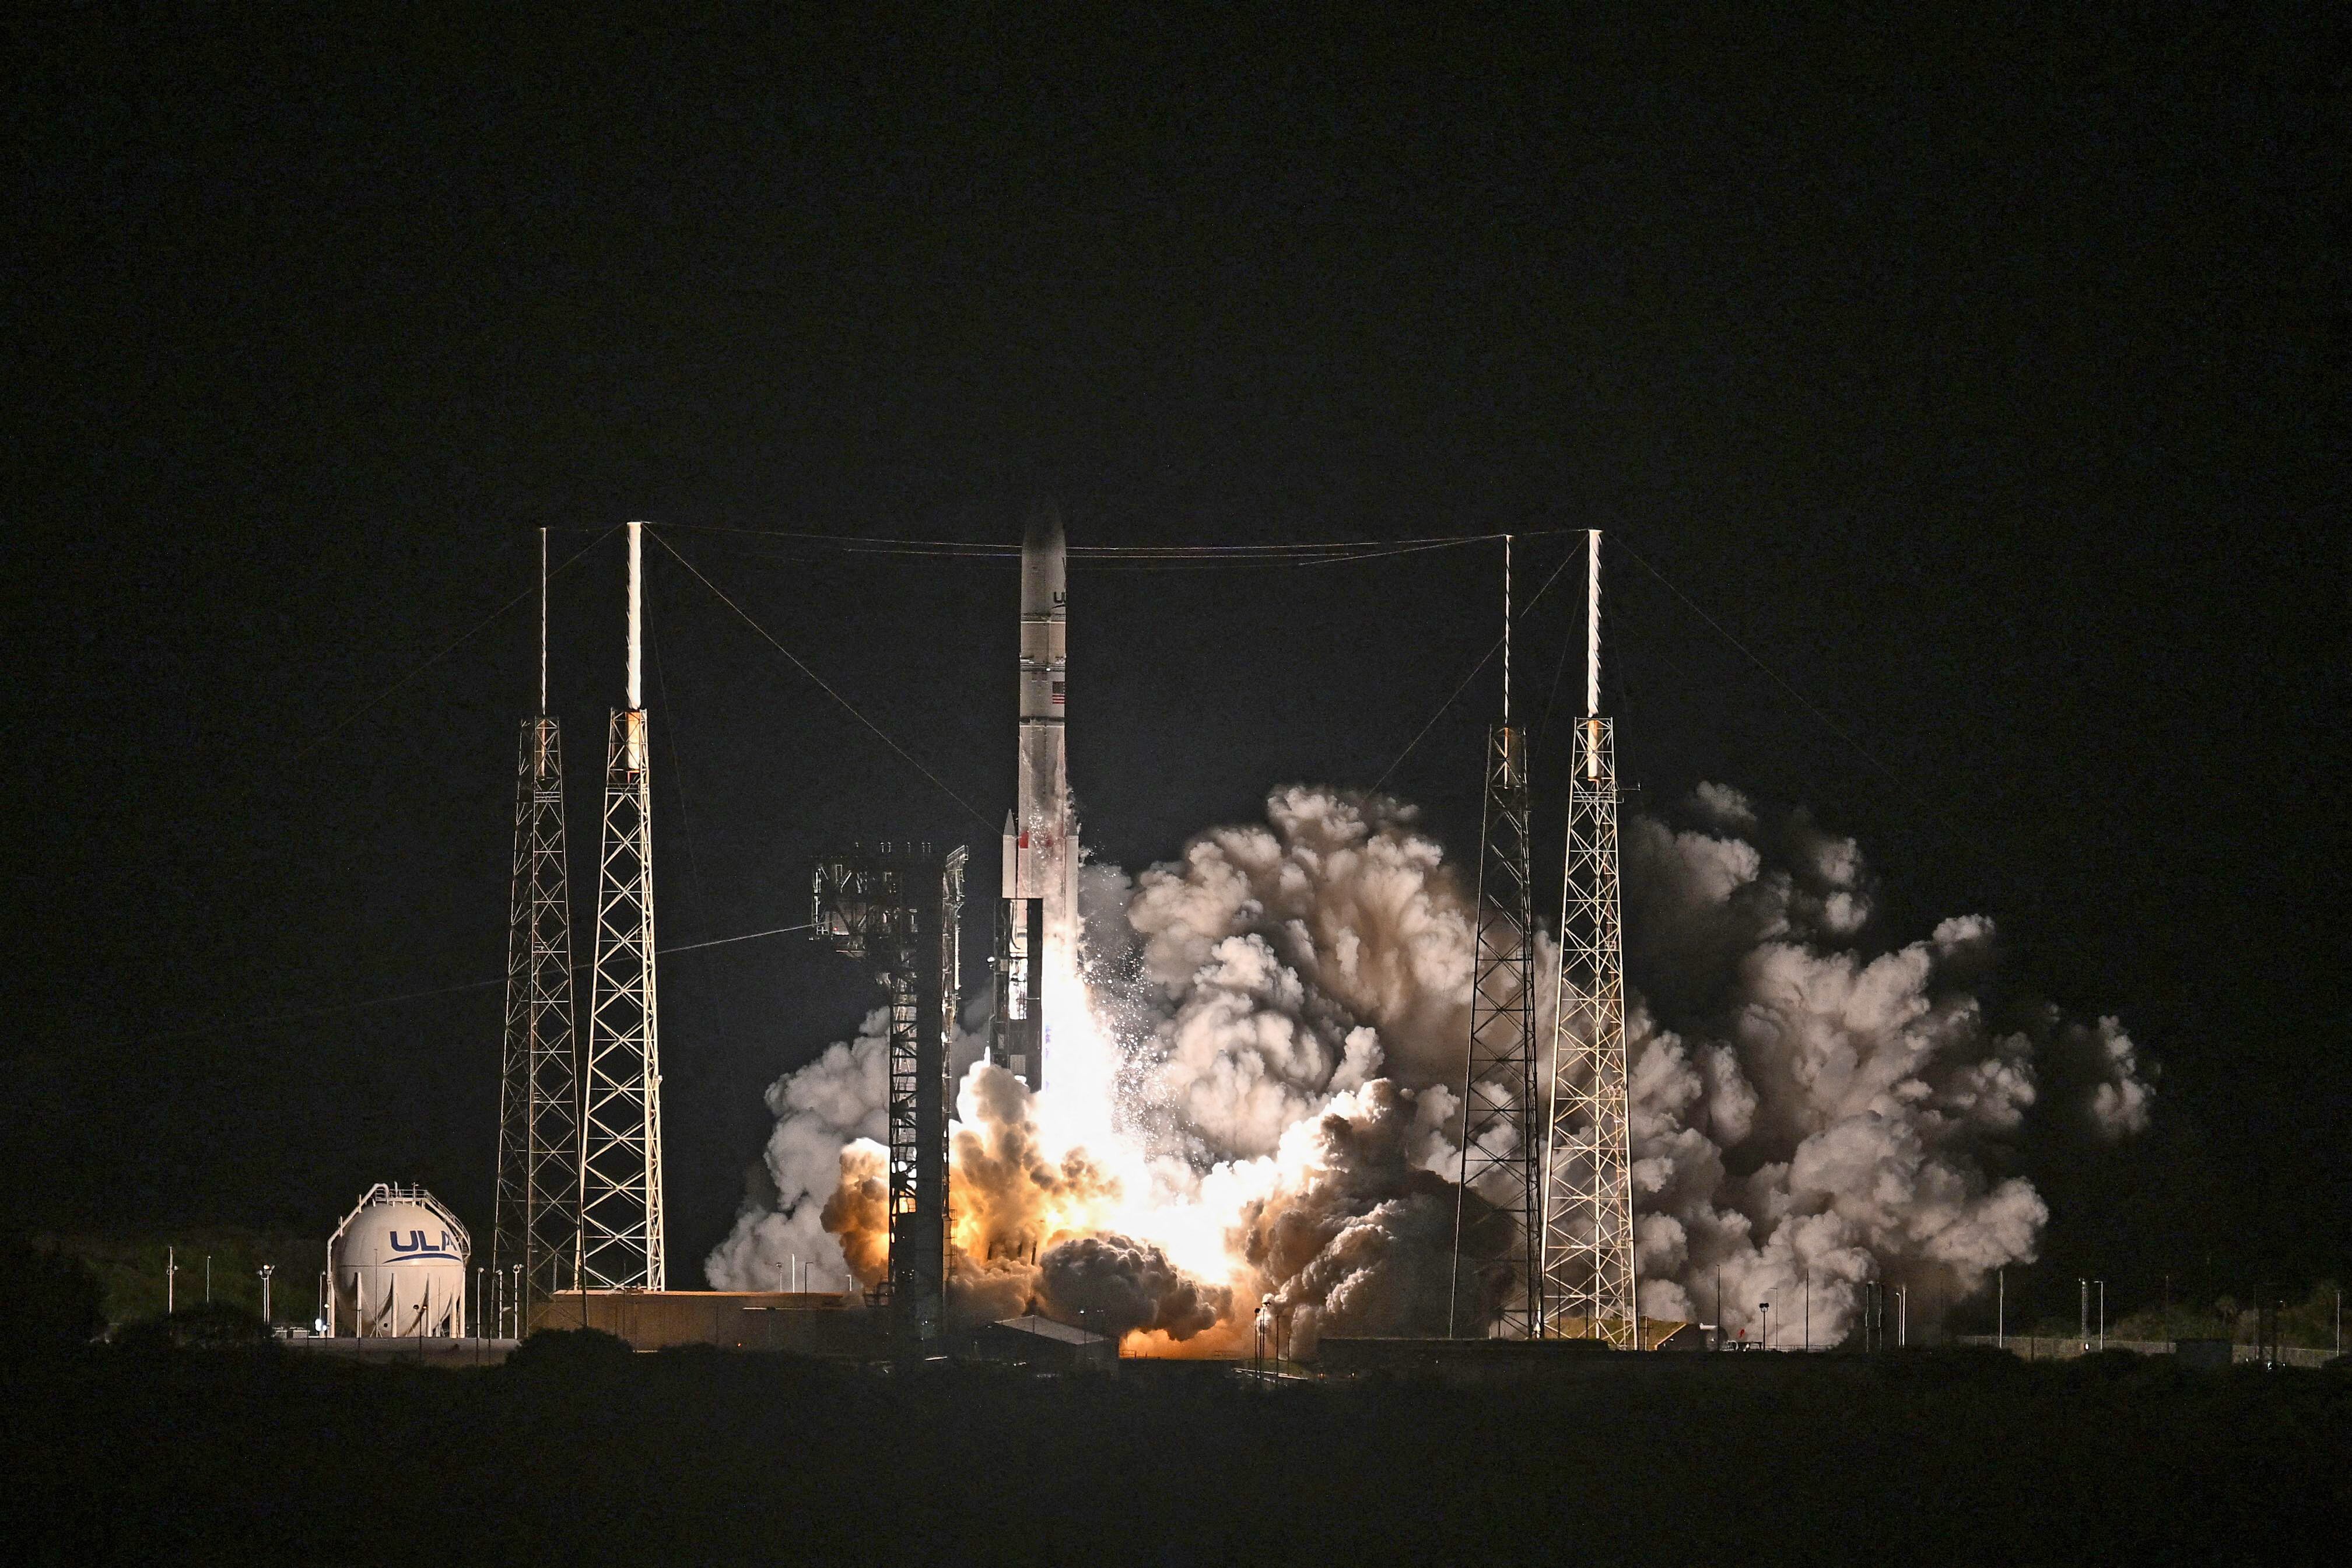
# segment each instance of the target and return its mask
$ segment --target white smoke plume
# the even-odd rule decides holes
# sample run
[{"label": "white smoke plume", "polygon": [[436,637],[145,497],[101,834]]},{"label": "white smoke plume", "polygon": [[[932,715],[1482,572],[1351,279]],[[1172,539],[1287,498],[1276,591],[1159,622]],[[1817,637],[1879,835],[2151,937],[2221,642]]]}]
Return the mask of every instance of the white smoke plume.
[{"label": "white smoke plume", "polygon": [[2032,1259],[2048,1210],[2029,1180],[2013,1174],[2019,1134],[2038,1094],[2037,1055],[2051,1049],[2095,1059],[2087,1114],[2116,1134],[2145,1127],[2151,1092],[2130,1042],[2112,1019],[2087,1031],[2046,1009],[2025,1028],[1996,1028],[1982,990],[1995,956],[1992,922],[1977,915],[1944,920],[1927,939],[1886,949],[1863,940],[1874,912],[1870,880],[1857,845],[1822,831],[1801,812],[1769,824],[1738,790],[1704,785],[1687,805],[1691,829],[1631,818],[1623,836],[1629,973],[1637,990],[1628,1016],[1638,1272],[1643,1312],[1665,1319],[1715,1318],[1753,1332],[1769,1301],[1785,1328],[1809,1309],[1814,1343],[1837,1343],[1854,1323],[1862,1281],[1877,1277],[1908,1286],[1915,1301],[1949,1302],[1978,1290],[1992,1269]]},{"label": "white smoke plume", "polygon": [[762,1166],[730,1234],[705,1261],[705,1276],[714,1289],[745,1291],[773,1290],[789,1281],[794,1261],[812,1267],[815,1288],[839,1290],[853,1274],[836,1236],[823,1224],[824,1208],[841,1188],[861,1182],[885,1154],[888,1012],[879,1008],[866,1017],[855,1040],[832,1045],[814,1061],[778,1079],[765,1092],[766,1103],[778,1120],[764,1149]]},{"label": "white smoke plume", "polygon": [[[1139,878],[1086,868],[1087,1018],[1055,1020],[1057,1051],[1097,1053],[1074,1080],[1116,1086],[1112,1104],[1071,1107],[984,1066],[962,1075],[952,1148],[958,1315],[1036,1311],[1121,1333],[1135,1351],[1218,1354],[1243,1346],[1261,1301],[1286,1313],[1302,1349],[1320,1333],[1429,1333],[1493,1303],[1454,1297],[1455,1167],[1475,920],[1462,876],[1408,806],[1385,798],[1297,786],[1269,796],[1265,824],[1213,829]],[[1770,822],[1738,791],[1709,784],[1686,803],[1684,826],[1631,817],[1624,836],[1637,1263],[1645,1315],[1713,1320],[1745,1328],[1762,1300],[1791,1312],[1809,1282],[1814,1343],[1834,1343],[1851,1329],[1863,1280],[1895,1279],[1948,1302],[1975,1289],[1991,1268],[2032,1258],[2048,1211],[2015,1166],[2019,1134],[2038,1093],[2037,1052],[2062,1051],[2091,1085],[2080,1113],[2110,1137],[2146,1126],[2151,1091],[2132,1043],[2114,1019],[2076,1025],[2046,1009],[2020,1028],[1995,1028],[1983,995],[1996,956],[1990,922],[1962,916],[1906,945],[1870,944],[1874,885],[1858,847],[1796,813]],[[811,1255],[813,1229],[877,1277],[878,1169],[881,1089],[878,1017],[862,1037],[777,1083],[766,1180],[708,1267],[713,1283],[758,1282],[780,1249]],[[1550,1041],[1553,986],[1538,986],[1538,1041]]]}]

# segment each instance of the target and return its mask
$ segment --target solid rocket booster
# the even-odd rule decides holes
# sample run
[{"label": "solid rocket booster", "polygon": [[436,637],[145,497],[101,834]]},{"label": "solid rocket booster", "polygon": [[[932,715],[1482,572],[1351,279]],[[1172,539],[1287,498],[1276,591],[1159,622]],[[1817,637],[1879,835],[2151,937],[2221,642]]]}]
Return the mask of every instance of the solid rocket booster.
[{"label": "solid rocket booster", "polygon": [[1003,906],[998,940],[997,1007],[991,1057],[1037,1090],[1045,1080],[1046,977],[1076,964],[1077,840],[1066,773],[1066,701],[1067,618],[1066,539],[1058,509],[1045,502],[1030,514],[1023,545],[1019,671],[1019,755],[1015,808],[1007,816],[1003,844]]}]

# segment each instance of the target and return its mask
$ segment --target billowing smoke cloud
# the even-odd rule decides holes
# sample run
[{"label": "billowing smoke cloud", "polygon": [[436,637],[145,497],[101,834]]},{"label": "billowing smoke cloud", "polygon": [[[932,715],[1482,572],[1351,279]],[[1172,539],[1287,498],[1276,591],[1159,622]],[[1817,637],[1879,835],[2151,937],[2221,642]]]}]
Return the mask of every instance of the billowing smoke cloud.
[{"label": "billowing smoke cloud", "polygon": [[[1454,1291],[1456,1188],[1450,1178],[1456,1151],[1441,1132],[1457,1100],[1440,1085],[1416,1092],[1387,1079],[1336,1095],[1321,1115],[1290,1128],[1266,1191],[1243,1206],[1243,1254],[1278,1309],[1296,1310],[1294,1329],[1300,1350],[1309,1350],[1322,1333],[1389,1336],[1446,1333]],[[1475,1287],[1465,1292],[1465,1307],[1477,1301]]]},{"label": "billowing smoke cloud", "polygon": [[858,1286],[869,1290],[880,1283],[887,1272],[889,1228],[887,1149],[881,1145],[863,1138],[845,1146],[840,1154],[838,1186],[821,1207],[822,1228],[835,1239],[849,1271]]},{"label": "billowing smoke cloud", "polygon": [[967,1073],[959,1094],[959,1119],[950,1136],[955,1246],[978,1263],[1017,1258],[1036,1261],[1043,1248],[1061,1234],[1097,1224],[1121,1202],[1122,1184],[1081,1147],[1049,1154],[1035,1120],[1034,1098],[1019,1078],[1003,1069],[981,1063]]},{"label": "billowing smoke cloud", "polygon": [[2103,1016],[2095,1026],[2071,1025],[2065,1037],[2080,1057],[2089,1062],[2098,1078],[2087,1107],[2094,1125],[2102,1135],[2111,1140],[2145,1132],[2149,1121],[2153,1088],[2143,1074],[2136,1047],[2116,1018]]},{"label": "billowing smoke cloud", "polygon": [[[1475,920],[1460,874],[1407,807],[1386,798],[1300,787],[1272,794],[1265,824],[1213,830],[1137,879],[1089,866],[1084,881],[1092,1022],[1116,1062],[1117,1105],[1087,1146],[1055,1147],[1025,1087],[985,1066],[963,1075],[952,1145],[958,1316],[1040,1310],[1162,1351],[1234,1348],[1262,1301],[1286,1313],[1302,1348],[1320,1333],[1429,1333],[1494,1311],[1472,1268],[1456,1283],[1454,1187]],[[1808,1281],[1817,1343],[1848,1332],[1863,1280],[1890,1278],[1948,1301],[1976,1288],[1990,1269],[2032,1258],[2048,1212],[2016,1166],[2018,1137],[2040,1092],[2036,1063],[2054,1051],[2086,1090],[2076,1113],[2110,1137],[2146,1126],[2151,1092],[2132,1042],[2114,1019],[2073,1023],[2050,1009],[1997,1028],[1988,987],[1997,956],[1990,922],[1962,916],[1906,945],[1871,944],[1874,883],[1858,847],[1797,813],[1770,821],[1737,790],[1708,785],[1670,821],[1628,818],[1624,840],[1637,1264],[1645,1314],[1713,1320],[1744,1326],[1760,1300],[1792,1308]],[[781,1120],[765,1166],[775,1197],[757,1193],[709,1269],[714,1284],[746,1278],[771,1249],[817,1226],[877,1276],[878,1168],[851,1141],[880,1130],[879,1019],[770,1092]],[[1538,1040],[1551,1040],[1553,986],[1538,986]]]},{"label": "billowing smoke cloud", "polygon": [[2145,1127],[2150,1093],[2131,1043],[2113,1019],[2068,1027],[2050,1009],[2011,1030],[1992,1024],[1985,986],[1995,958],[1993,924],[1977,915],[1945,920],[1927,940],[1876,950],[1864,939],[1874,914],[1871,883],[1857,845],[1822,831],[1801,812],[1769,824],[1738,791],[1704,785],[1687,805],[1685,829],[1644,817],[1629,820],[1623,840],[1629,974],[1637,991],[1629,1018],[1637,1254],[1643,1311],[1665,1319],[1715,1318],[1753,1328],[1765,1301],[1786,1312],[1809,1296],[1815,1343],[1836,1343],[1852,1326],[1862,1281],[1879,1277],[1908,1284],[1916,1300],[1950,1301],[1977,1290],[1991,1269],[2032,1259],[2048,1211],[2029,1181],[2013,1174],[2019,1134],[2038,1094],[2037,1056],[2052,1050],[2073,1056],[2095,1082],[2083,1112],[2114,1135]]},{"label": "billowing smoke cloud", "polygon": [[1294,786],[1269,796],[1266,826],[1214,829],[1192,841],[1180,862],[1146,871],[1129,911],[1147,977],[1162,988],[1176,1011],[1158,1033],[1167,1090],[1213,1154],[1269,1153],[1302,1107],[1334,1091],[1360,1085],[1382,1069],[1412,1083],[1451,1079],[1459,1070],[1466,1027],[1474,919],[1464,884],[1412,810],[1390,799]]},{"label": "billowing smoke cloud", "polygon": [[1043,1255],[1036,1287],[1045,1315],[1119,1339],[1135,1333],[1160,1333],[1177,1342],[1190,1340],[1230,1315],[1233,1293],[1227,1287],[1206,1284],[1179,1271],[1158,1247],[1114,1234],[1078,1237],[1057,1243]]},{"label": "billowing smoke cloud", "polygon": [[719,1290],[772,1290],[790,1279],[794,1260],[814,1268],[815,1287],[836,1291],[852,1276],[851,1264],[823,1213],[838,1190],[856,1187],[885,1155],[888,1012],[879,1008],[867,1015],[854,1040],[834,1044],[814,1061],[780,1078],[766,1090],[765,1101],[777,1121],[734,1227],[705,1262],[706,1278]]}]

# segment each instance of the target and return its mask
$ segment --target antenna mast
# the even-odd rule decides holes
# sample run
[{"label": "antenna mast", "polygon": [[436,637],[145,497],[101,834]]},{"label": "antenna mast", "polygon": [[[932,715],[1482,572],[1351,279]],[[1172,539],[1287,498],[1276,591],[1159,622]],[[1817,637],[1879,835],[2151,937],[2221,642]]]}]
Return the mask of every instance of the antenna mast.
[{"label": "antenna mast", "polygon": [[627,708],[611,713],[582,1137],[581,1270],[583,1289],[660,1290],[666,1282],[651,847],[649,750],[641,687],[642,523],[629,523]]},{"label": "antenna mast", "polygon": [[522,1270],[524,1331],[554,1291],[575,1284],[578,1268],[579,1134],[570,915],[559,723],[548,710],[547,530],[541,529],[539,712],[522,722],[519,737],[498,1177],[491,1260],[493,1270]]},{"label": "antenna mast", "polygon": [[1512,537],[1507,533],[1503,537],[1504,548],[1502,650],[1503,653],[1502,722],[1507,729],[1510,723],[1512,631],[1513,626],[1512,565]]},{"label": "antenna mast", "polygon": [[1449,1334],[1539,1338],[1544,1322],[1540,1262],[1540,1112],[1537,1097],[1528,787],[1524,737],[1510,727],[1511,538],[1506,535],[1503,723],[1489,733],[1482,841]]},{"label": "antenna mast", "polygon": [[1586,716],[1581,730],[1581,762],[1571,777],[1562,896],[1561,956],[1545,1187],[1542,1266],[1554,1336],[1605,1339],[1619,1348],[1640,1348],[1633,1255],[1617,787],[1613,768],[1613,721],[1600,713],[1600,530],[1589,532]]}]

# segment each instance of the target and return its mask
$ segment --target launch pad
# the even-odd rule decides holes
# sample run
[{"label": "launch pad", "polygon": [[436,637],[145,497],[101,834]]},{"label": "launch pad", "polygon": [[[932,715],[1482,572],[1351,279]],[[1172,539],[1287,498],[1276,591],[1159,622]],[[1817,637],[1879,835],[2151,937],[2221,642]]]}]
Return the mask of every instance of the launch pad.
[{"label": "launch pad", "polygon": [[890,1314],[866,1309],[862,1297],[814,1291],[559,1291],[551,1297],[536,1326],[552,1330],[591,1329],[614,1335],[642,1353],[693,1344],[748,1351],[783,1352],[833,1359],[874,1360],[890,1353]]},{"label": "launch pad", "polygon": [[[1599,537],[1588,534],[1587,690],[1561,915],[1569,957],[1551,1043],[1554,1103],[1547,1106],[1538,1020],[1529,747],[1510,709],[1513,596],[1510,534],[1503,544],[1503,724],[1494,730],[1480,858],[1454,1243],[1455,1335],[1537,1341],[1581,1336],[1648,1349],[1633,1312],[1611,722],[1599,712]],[[583,1320],[639,1341],[792,1347],[830,1332],[743,1327],[740,1315],[805,1309],[740,1304],[734,1292],[670,1292],[665,1257],[650,820],[654,757],[642,691],[644,524],[628,524],[627,706],[614,711],[589,1004],[575,1040],[569,1030],[570,955],[546,906],[565,901],[542,862],[560,862],[561,779],[545,694],[543,549],[540,715],[527,722],[519,785],[498,1256],[524,1265],[528,1320],[560,1325],[559,1292]],[[871,1214],[824,1222],[856,1248],[855,1263],[899,1350],[945,1348],[950,1283],[950,1059],[961,992],[958,939],[967,850],[902,841],[857,845],[815,862],[808,931],[846,956],[873,960],[887,992],[887,1242]],[[1030,512],[1021,547],[1014,803],[1003,819],[985,1059],[1041,1092],[1057,1018],[1077,1051],[1055,1074],[1066,1095],[1096,1068],[1078,963],[1078,829],[1067,775],[1068,549],[1060,513],[1048,502]],[[564,1145],[557,1077],[542,1060],[569,1044],[576,1062],[577,1145]],[[813,679],[814,674],[674,548],[656,541]],[[768,1277],[755,1258],[713,1273],[736,1284]],[[1609,831],[1577,832],[1587,815]]]}]

